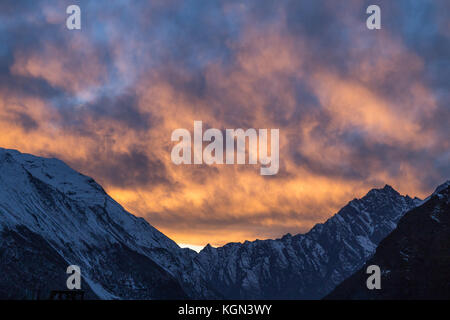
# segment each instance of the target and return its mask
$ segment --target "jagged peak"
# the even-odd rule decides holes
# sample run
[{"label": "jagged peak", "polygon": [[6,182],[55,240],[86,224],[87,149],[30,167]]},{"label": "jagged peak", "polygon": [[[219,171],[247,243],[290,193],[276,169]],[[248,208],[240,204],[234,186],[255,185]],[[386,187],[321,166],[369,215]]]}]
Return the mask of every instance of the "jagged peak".
[{"label": "jagged peak", "polygon": [[288,234],[283,235],[281,239],[283,240],[292,238],[292,234],[290,233],[286,233]]},{"label": "jagged peak", "polygon": [[374,188],[369,191],[366,195],[359,199],[355,198],[350,203],[357,201],[356,202],[367,200],[374,198],[382,197],[387,196],[397,196],[395,197],[401,196],[403,197],[400,193],[391,186],[387,184],[382,188]]},{"label": "jagged peak", "polygon": [[450,187],[450,180],[447,180],[447,181],[437,187],[433,193],[434,194],[438,194]]},{"label": "jagged peak", "polygon": [[383,187],[383,189],[381,190],[392,192],[397,192],[393,187],[387,184]]},{"label": "jagged peak", "polygon": [[369,191],[366,196],[368,196],[381,193],[386,194],[392,194],[399,195],[399,192],[397,191],[391,186],[387,184],[382,188],[374,188]]}]

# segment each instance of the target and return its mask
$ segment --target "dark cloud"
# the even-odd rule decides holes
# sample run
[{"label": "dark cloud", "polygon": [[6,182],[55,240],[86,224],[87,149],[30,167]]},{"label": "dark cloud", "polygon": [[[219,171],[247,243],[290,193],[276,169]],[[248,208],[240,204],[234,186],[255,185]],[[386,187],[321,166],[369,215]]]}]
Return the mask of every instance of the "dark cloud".
[{"label": "dark cloud", "polygon": [[81,113],[81,118],[88,115],[92,116],[94,120],[103,119],[108,119],[116,121],[126,125],[129,130],[149,130],[152,125],[152,120],[151,115],[140,111],[138,105],[138,97],[132,93],[126,93],[115,97],[101,97],[95,101],[82,106],[78,112]]},{"label": "dark cloud", "polygon": [[20,112],[13,111],[13,117],[14,121],[16,121],[20,127],[22,127],[25,131],[34,130],[38,129],[39,125],[35,120],[31,118],[28,114]]},{"label": "dark cloud", "polygon": [[75,167],[88,174],[98,176],[100,182],[109,186],[125,188],[146,187],[150,189],[161,184],[170,185],[164,164],[158,159],[149,156],[146,150],[141,150],[137,147],[133,147],[129,150],[125,152],[118,152],[108,149],[108,145],[104,148],[97,151],[93,150],[88,159],[84,160],[73,160],[68,162]]},{"label": "dark cloud", "polygon": [[[365,9],[372,1],[295,0],[215,1],[53,1],[22,1],[2,0],[0,4],[0,118],[3,131],[1,142],[5,146],[58,157],[111,188],[140,192],[143,200],[123,200],[139,214],[150,217],[151,221],[175,234],[195,225],[199,233],[222,229],[265,237],[302,229],[330,214],[329,210],[345,203],[346,198],[375,185],[387,183],[423,195],[449,177],[449,125],[450,41],[449,36],[450,6],[448,1],[377,0],[382,10],[382,31],[367,31]],[[180,126],[192,130],[193,120],[203,120],[205,128],[279,127],[282,144],[279,175],[262,179],[254,167],[174,166],[169,159],[171,147],[170,132]],[[66,6],[75,3],[82,7],[82,31],[72,31],[65,29]]]}]

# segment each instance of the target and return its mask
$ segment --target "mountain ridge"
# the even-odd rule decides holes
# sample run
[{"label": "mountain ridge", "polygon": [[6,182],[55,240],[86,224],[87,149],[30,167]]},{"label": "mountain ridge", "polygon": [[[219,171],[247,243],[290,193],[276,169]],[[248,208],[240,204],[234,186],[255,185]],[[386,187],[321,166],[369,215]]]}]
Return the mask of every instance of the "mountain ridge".
[{"label": "mountain ridge", "polygon": [[[14,260],[14,256],[25,256],[30,247],[20,247],[20,239],[41,237],[46,244],[45,249],[35,248],[31,253],[34,258],[48,255],[49,250],[55,250],[68,264],[64,267],[60,262],[51,269],[59,275],[65,275],[65,268],[70,264],[80,265],[85,283],[94,293],[94,297],[105,299],[121,298],[126,299],[183,298],[187,297],[175,275],[179,272],[172,268],[193,254],[187,249],[180,249],[177,244],[165,236],[141,218],[136,217],[127,212],[104,191],[94,180],[75,171],[59,160],[36,157],[13,150],[0,149],[0,231],[5,238],[5,233],[12,239],[16,239],[8,247],[3,240],[0,252],[4,256],[12,259],[1,259],[0,270],[9,266],[5,263],[16,263],[18,272],[21,268],[21,264]],[[34,279],[37,286],[50,281],[55,276],[47,273],[45,263],[40,269],[35,271],[39,276],[31,272],[22,274],[24,279]],[[140,272],[131,272],[132,264],[123,263],[119,260],[135,261],[140,267]],[[3,278],[2,287],[7,288],[16,286],[7,278]],[[39,291],[38,287],[30,290]]]},{"label": "mountain ridge", "polygon": [[[287,234],[278,239],[257,240],[240,243],[230,243],[218,248],[207,246],[195,257],[188,271],[194,281],[185,285],[195,294],[203,298],[252,299],[319,299],[357,269],[374,252],[378,242],[394,229],[402,214],[417,205],[421,200],[417,198],[413,199],[408,196],[402,196],[387,184],[384,188],[370,190],[362,199],[353,199],[336,214],[323,223],[316,224],[308,233],[293,235]],[[196,283],[211,283],[214,288],[213,292],[203,292],[204,288],[196,288]],[[336,243],[346,247],[343,251]],[[338,239],[341,233],[343,239]],[[214,295],[219,292],[219,296]]]},{"label": "mountain ridge", "polygon": [[[198,253],[179,246],[143,219],[136,217],[128,212],[106,193],[104,189],[91,178],[77,172],[56,158],[44,158],[0,148],[0,231],[10,242],[9,246],[1,248],[11,263],[12,256],[23,256],[28,247],[20,248],[20,238],[42,237],[49,246],[42,254],[46,256],[54,249],[67,263],[80,264],[83,270],[88,270],[83,275],[94,296],[103,299],[156,299],[161,298],[228,299],[257,298],[318,299],[322,297],[363,264],[373,253],[378,242],[394,229],[397,222],[406,211],[417,205],[420,200],[401,195],[390,186],[370,190],[362,199],[354,199],[326,221],[315,225],[308,233],[293,235],[287,234],[278,239],[247,241],[243,243],[230,243],[218,248],[207,246]],[[43,272],[48,282],[60,281],[66,276],[61,261],[54,261],[51,270],[64,273],[56,277]],[[8,279],[0,278],[0,283],[7,287],[15,287]],[[39,256],[39,248],[33,248],[33,257]],[[8,268],[0,262],[0,270]],[[34,278],[28,273],[25,278]]]},{"label": "mountain ridge", "polygon": [[[422,204],[406,213],[400,220],[396,229],[384,239],[381,242],[372,258],[367,261],[364,266],[336,287],[325,299],[425,299],[450,299],[450,180],[437,187],[434,193]],[[365,271],[369,265],[378,265],[381,271],[381,290],[368,290],[366,286],[366,280],[368,276]]]}]

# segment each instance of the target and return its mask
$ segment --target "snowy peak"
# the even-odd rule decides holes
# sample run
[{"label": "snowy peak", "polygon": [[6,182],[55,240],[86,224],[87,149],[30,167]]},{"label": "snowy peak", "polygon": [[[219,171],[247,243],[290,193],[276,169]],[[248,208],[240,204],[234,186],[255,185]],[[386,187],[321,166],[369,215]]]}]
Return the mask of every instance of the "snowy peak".
[{"label": "snowy peak", "polygon": [[434,192],[433,191],[433,195],[437,195],[442,193],[443,191],[447,190],[450,186],[450,180],[447,180],[446,182],[438,186]]},{"label": "snowy peak", "polygon": [[406,211],[418,205],[420,199],[412,199],[408,196],[404,196],[390,186],[386,184],[383,188],[377,189],[371,189],[365,196],[360,199],[355,199],[351,201],[338,212],[337,215],[356,217],[358,213],[365,215],[369,214],[371,218],[377,219],[386,218],[396,220]]},{"label": "snowy peak", "polygon": [[433,193],[425,199],[418,204],[419,205],[420,205],[426,202],[432,198],[434,196],[436,196],[440,198],[442,197],[442,193],[449,188],[450,184],[450,180],[447,180],[447,181],[437,187]]},{"label": "snowy peak", "polygon": [[[131,299],[180,298],[279,299],[320,299],[369,260],[379,243],[396,228],[398,221],[408,211],[417,206],[418,200],[400,194],[389,185],[371,190],[362,198],[352,200],[324,223],[318,224],[306,234],[286,235],[280,239],[249,241],[228,244],[218,248],[208,245],[198,254],[188,249],[180,249],[177,244],[142,219],[132,215],[110,197],[94,180],[75,171],[60,160],[43,158],[0,148],[0,253],[0,274],[7,273],[8,277],[0,279],[0,297],[26,298],[38,271],[44,287],[34,288],[38,293],[55,288],[55,284],[63,282],[67,265],[76,264],[81,267],[84,279],[94,296],[107,299],[118,298]],[[436,189],[435,201],[448,197],[449,181]],[[445,221],[438,213],[428,220]],[[50,276],[62,271],[64,276]]]},{"label": "snowy peak", "polygon": [[397,191],[391,186],[387,184],[382,188],[380,189],[373,189],[370,191],[368,192],[381,192],[390,194],[394,194],[399,195],[399,192]]},{"label": "snowy peak", "polygon": [[[352,200],[335,215],[322,224],[318,224],[307,233],[293,236],[288,234],[277,240],[268,240],[246,241],[242,243],[231,243],[219,248],[207,246],[194,258],[190,267],[186,270],[185,285],[192,294],[201,298],[258,299],[318,299],[324,296],[343,280],[355,271],[374,253],[379,242],[396,227],[397,222],[405,212],[416,206],[416,202],[409,197],[401,195],[387,184],[383,189],[372,189],[363,198]],[[206,289],[200,283],[208,283],[210,287]]]},{"label": "snowy peak", "polygon": [[92,205],[100,204],[104,203],[106,194],[102,187],[95,182],[92,178],[83,175],[72,169],[61,160],[54,158],[46,158],[38,157],[28,154],[24,154],[14,150],[0,149],[0,163],[4,159],[8,159],[11,161],[15,161],[19,164],[30,174],[44,183],[54,188],[68,197],[78,201],[87,201]]},{"label": "snowy peak", "polygon": [[[0,249],[3,261],[0,261],[0,270],[18,262],[12,257],[26,255],[27,250],[32,250],[36,257],[50,257],[40,265],[31,267],[42,272],[42,283],[54,284],[54,288],[46,287],[45,290],[54,289],[59,285],[48,277],[47,264],[52,266],[53,270],[64,274],[68,264],[80,265],[84,279],[97,298],[143,298],[147,299],[165,296],[169,298],[185,297],[185,293],[179,285],[177,277],[179,271],[192,257],[192,252],[180,249],[177,244],[147,223],[144,219],[135,217],[116,202],[91,178],[78,173],[60,160],[36,157],[13,150],[0,149]],[[10,288],[9,292],[16,292],[19,296],[29,288],[15,288],[17,281],[11,281],[16,277],[25,279],[35,277],[32,273],[23,275],[20,270],[27,269],[27,261],[18,261],[21,265],[17,265],[16,274],[9,273],[9,278],[0,280],[0,287]],[[155,282],[159,285],[159,290],[148,285]],[[33,242],[42,243],[38,247],[30,248]],[[45,289],[35,288],[38,292]],[[25,244],[23,239],[30,239]],[[13,258],[4,260],[9,255]],[[124,286],[122,282],[130,283]]]},{"label": "snowy peak", "polygon": [[360,199],[356,199],[356,200],[367,201],[392,201],[401,197],[409,198],[409,196],[403,196],[391,186],[386,184],[383,188],[375,188],[370,190],[365,196]]},{"label": "snowy peak", "polygon": [[[426,200],[419,206],[406,213],[400,220],[397,227],[385,238],[381,241],[373,257],[367,261],[364,266],[340,284],[327,298],[342,300],[346,299],[415,300],[450,300],[450,259],[448,259],[450,242],[450,185],[448,181],[436,189],[435,193]],[[367,290],[366,283],[367,275],[366,270],[369,265],[378,265],[381,270],[381,276],[382,290]]]}]

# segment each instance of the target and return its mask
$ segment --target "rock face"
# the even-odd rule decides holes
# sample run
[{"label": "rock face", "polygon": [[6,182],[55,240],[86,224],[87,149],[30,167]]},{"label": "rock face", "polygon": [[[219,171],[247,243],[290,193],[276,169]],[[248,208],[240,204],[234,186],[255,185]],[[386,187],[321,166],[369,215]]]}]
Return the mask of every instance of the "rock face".
[{"label": "rock face", "polygon": [[[381,242],[374,255],[361,269],[338,286],[326,299],[450,299],[450,180],[442,185],[421,205],[405,214],[394,231]],[[381,290],[368,290],[366,284],[367,276],[366,271],[368,265],[378,265],[381,270]]]},{"label": "rock face", "polygon": [[[334,289],[338,284],[357,270],[372,256],[379,242],[391,232],[405,212],[416,206],[421,200],[401,195],[388,185],[381,189],[374,189],[361,199],[352,200],[336,214],[323,224],[318,224],[307,233],[294,236],[288,234],[280,239],[228,244],[221,248],[206,247],[195,257],[185,276],[185,286],[192,296],[204,298],[251,299],[320,299]],[[204,284],[208,284],[210,289],[206,290]]]},{"label": "rock face", "polygon": [[379,242],[391,232],[405,212],[416,206],[420,200],[401,195],[389,186],[372,190],[361,199],[353,200],[323,224],[318,224],[306,234],[286,235],[280,239],[228,244],[220,248],[206,247],[198,254],[188,249],[183,249],[145,221],[130,214],[111,198],[94,180],[75,171],[59,160],[41,158],[11,150],[0,149],[0,299],[22,299],[47,298],[51,290],[64,289],[67,277],[66,268],[70,264],[80,265],[87,297],[105,299],[218,299],[320,299],[362,266],[373,254]]},{"label": "rock face", "polygon": [[76,172],[59,160],[39,158],[12,150],[0,149],[0,298],[12,299],[47,298],[51,290],[64,289],[67,277],[65,272],[68,265],[74,264],[80,266],[83,279],[82,288],[87,291],[88,297],[106,299],[175,299],[188,297],[176,277],[179,273],[178,267],[187,262],[196,254],[192,250],[179,248],[175,243],[150,225],[143,219],[130,214],[104,192],[102,188],[92,179]]}]

